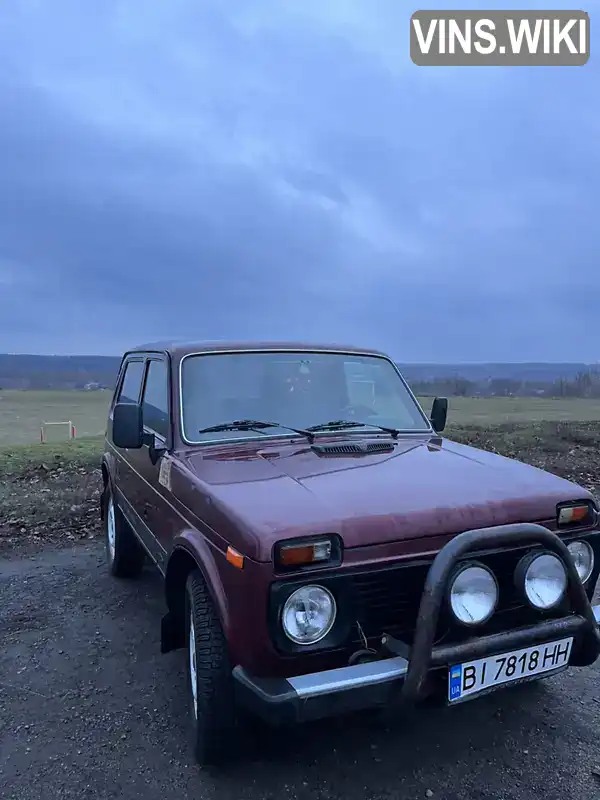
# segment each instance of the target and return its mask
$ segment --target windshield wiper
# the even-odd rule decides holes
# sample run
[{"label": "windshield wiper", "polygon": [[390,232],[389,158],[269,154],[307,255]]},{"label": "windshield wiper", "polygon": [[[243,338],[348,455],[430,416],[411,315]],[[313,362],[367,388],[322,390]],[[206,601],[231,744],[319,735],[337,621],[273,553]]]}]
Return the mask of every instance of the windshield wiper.
[{"label": "windshield wiper", "polygon": [[385,432],[390,434],[393,438],[397,438],[400,432],[398,429],[382,426],[375,424],[355,421],[339,420],[333,420],[328,422],[311,426],[306,430],[313,432],[332,430],[332,431],[339,430],[346,428],[369,427],[377,428]]},{"label": "windshield wiper", "polygon": [[259,430],[278,427],[306,436],[310,442],[314,441],[314,436],[311,430],[291,427],[277,422],[270,422],[258,420],[246,419],[241,420],[237,420],[208,427],[198,430],[200,434],[213,432],[230,431],[241,430],[239,431],[254,430]]}]

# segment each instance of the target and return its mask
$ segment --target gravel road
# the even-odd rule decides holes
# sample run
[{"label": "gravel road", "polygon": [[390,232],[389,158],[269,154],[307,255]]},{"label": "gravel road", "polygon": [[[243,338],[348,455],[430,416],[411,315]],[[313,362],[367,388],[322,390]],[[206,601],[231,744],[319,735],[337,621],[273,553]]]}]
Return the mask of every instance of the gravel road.
[{"label": "gravel road", "polygon": [[192,763],[187,741],[182,652],[159,655],[158,634],[163,605],[159,576],[150,567],[136,583],[119,582],[107,576],[101,545],[95,543],[68,550],[50,550],[0,561],[0,795],[7,800],[33,800],[53,798],[113,798],[239,800],[250,798],[353,800],[432,797],[447,800],[529,800],[537,796],[550,800],[597,800],[600,796],[600,717],[600,666],[569,672],[541,684],[505,691],[451,710],[427,709],[415,720],[395,720],[391,727],[370,717],[355,717],[302,728],[282,735],[260,729],[244,759],[219,772],[201,771]]}]

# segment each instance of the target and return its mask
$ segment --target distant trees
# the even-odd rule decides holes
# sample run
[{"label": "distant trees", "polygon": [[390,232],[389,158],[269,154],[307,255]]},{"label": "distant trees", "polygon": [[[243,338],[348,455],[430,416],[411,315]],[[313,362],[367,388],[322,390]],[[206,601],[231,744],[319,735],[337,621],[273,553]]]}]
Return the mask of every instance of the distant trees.
[{"label": "distant trees", "polygon": [[474,394],[476,389],[476,385],[474,382],[462,377],[456,376],[451,382],[450,386],[452,395],[455,396],[470,396]]},{"label": "distant trees", "polygon": [[83,389],[87,384],[94,383],[110,387],[114,386],[120,363],[120,358],[101,356],[48,356],[0,354],[0,384],[6,389]]},{"label": "distant trees", "polygon": [[506,378],[494,378],[489,381],[489,394],[496,396],[500,396],[504,397],[518,395],[523,387],[523,382],[517,380]]},{"label": "distant trees", "polygon": [[560,379],[554,382],[551,387],[549,392],[552,396],[563,397],[600,398],[600,370],[597,368],[590,368],[589,370],[580,372],[571,380]]},{"label": "distant trees", "polygon": [[579,371],[572,379],[562,378],[553,381],[535,380],[521,380],[505,377],[491,377],[481,380],[471,380],[459,375],[441,376],[428,380],[410,381],[411,387],[416,394],[422,396],[444,395],[449,396],[494,396],[498,397],[527,396],[600,398],[600,368],[590,367],[589,369]]}]

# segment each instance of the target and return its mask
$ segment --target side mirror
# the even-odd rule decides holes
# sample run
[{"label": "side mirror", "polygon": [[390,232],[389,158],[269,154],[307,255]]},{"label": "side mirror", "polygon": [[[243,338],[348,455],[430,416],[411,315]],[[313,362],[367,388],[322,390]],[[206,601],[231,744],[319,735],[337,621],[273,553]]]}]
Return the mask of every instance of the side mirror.
[{"label": "side mirror", "polygon": [[433,402],[430,419],[432,425],[435,431],[439,433],[443,431],[446,425],[448,409],[448,398],[436,397]]},{"label": "side mirror", "polygon": [[114,407],[113,411],[112,434],[112,439],[115,446],[122,449],[139,449],[143,446],[144,440],[142,414],[142,408],[140,404],[132,403],[117,403]]}]

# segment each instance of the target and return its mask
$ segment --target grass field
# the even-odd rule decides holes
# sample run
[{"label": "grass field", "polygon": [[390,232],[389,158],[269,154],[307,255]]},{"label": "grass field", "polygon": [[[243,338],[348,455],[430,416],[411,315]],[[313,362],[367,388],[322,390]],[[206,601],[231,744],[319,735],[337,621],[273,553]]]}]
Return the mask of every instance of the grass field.
[{"label": "grass field", "polygon": [[[451,397],[449,401],[449,423],[453,425],[474,425],[487,427],[493,425],[508,423],[547,422],[600,422],[600,400],[572,398],[554,399],[529,397],[517,398],[492,398]],[[419,398],[425,410],[429,411],[431,404],[431,398]]]},{"label": "grass field", "polygon": [[[78,391],[0,391],[0,445],[26,444],[39,442],[41,422],[72,421],[76,428],[78,438],[98,436],[104,432],[111,393],[107,391],[88,392]],[[458,398],[450,398],[449,425],[454,426],[479,426],[486,427],[506,423],[574,421],[583,422],[600,421],[600,400],[527,398]],[[47,429],[48,442],[65,439],[67,435],[67,426],[52,426]],[[421,402],[427,413],[431,407],[431,398],[422,398]]]},{"label": "grass field", "polygon": [[[106,425],[107,410],[112,393],[105,391],[5,391],[0,391],[0,445],[25,444],[39,442],[41,422],[72,421],[76,429],[77,437],[96,436],[103,433]],[[67,435],[67,426],[50,426],[47,430],[47,441],[66,439]]]}]

